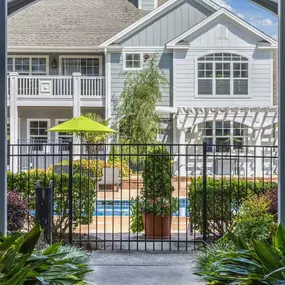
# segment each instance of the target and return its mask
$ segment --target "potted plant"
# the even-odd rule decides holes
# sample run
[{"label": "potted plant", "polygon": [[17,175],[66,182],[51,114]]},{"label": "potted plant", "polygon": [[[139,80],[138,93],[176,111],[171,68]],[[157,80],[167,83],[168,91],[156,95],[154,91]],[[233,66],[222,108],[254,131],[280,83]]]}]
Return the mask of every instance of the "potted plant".
[{"label": "potted plant", "polygon": [[[139,224],[143,225],[147,239],[169,239],[171,234],[171,230],[172,214],[178,210],[178,199],[173,196],[174,188],[172,185],[172,161],[170,155],[166,149],[162,147],[154,147],[152,151],[147,155],[142,176],[143,178],[143,187],[139,197],[131,203],[136,211],[132,211],[133,221],[137,224],[132,226],[132,231],[140,231],[141,227],[138,229]],[[143,224],[138,221],[139,217],[143,220]],[[137,213],[139,209],[141,212]]]}]

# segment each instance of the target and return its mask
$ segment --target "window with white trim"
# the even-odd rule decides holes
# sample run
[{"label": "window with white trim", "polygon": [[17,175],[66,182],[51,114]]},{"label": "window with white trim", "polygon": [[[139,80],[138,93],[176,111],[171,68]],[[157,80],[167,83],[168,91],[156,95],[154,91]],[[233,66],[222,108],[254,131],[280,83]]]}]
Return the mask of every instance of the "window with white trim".
[{"label": "window with white trim", "polygon": [[[68,151],[68,143],[72,141],[73,137],[72,133],[62,132],[61,132],[57,134],[58,143],[62,145],[59,148],[59,152],[64,152]],[[56,125],[61,124],[65,122],[66,122],[66,120],[62,120],[58,119],[57,121],[56,119]]]},{"label": "window with white trim", "polygon": [[248,81],[249,66],[248,59],[242,56],[234,54],[224,53],[218,53],[214,54],[210,54],[199,58],[197,63],[198,65],[198,95],[201,96],[205,95],[228,96],[248,95],[249,91],[249,79]]},{"label": "window with white trim", "polygon": [[243,124],[235,122],[229,121],[208,121],[201,124],[201,130],[204,142],[208,144],[207,148],[207,152],[213,152],[213,147],[216,146],[216,152],[230,152],[232,148],[232,150],[242,150],[248,136],[248,128]]},{"label": "window with white trim", "polygon": [[62,74],[65,75],[71,75],[74,73],[81,73],[82,76],[100,76],[100,60],[97,56],[97,58],[61,58],[61,64]]},{"label": "window with white trim", "polygon": [[32,144],[39,144],[38,146],[34,146],[33,149],[33,150],[42,151],[44,150],[44,146],[42,146],[48,142],[48,134],[46,130],[48,129],[48,120],[30,120],[29,123],[29,138]]},{"label": "window with white trim", "polygon": [[36,57],[32,56],[34,57],[8,57],[7,62],[7,68],[8,72],[17,72],[21,75],[46,75],[47,73],[47,58],[45,57]]},{"label": "window with white trim", "polygon": [[142,66],[142,54],[140,53],[126,53],[125,56],[125,61],[124,66],[125,64],[125,69],[140,69]]}]

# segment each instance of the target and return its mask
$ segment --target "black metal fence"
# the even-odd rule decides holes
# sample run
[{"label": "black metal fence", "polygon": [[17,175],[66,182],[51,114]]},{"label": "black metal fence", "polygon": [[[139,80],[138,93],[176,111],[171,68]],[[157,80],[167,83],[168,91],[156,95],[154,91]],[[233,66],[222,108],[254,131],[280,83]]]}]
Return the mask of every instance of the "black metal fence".
[{"label": "black metal fence", "polygon": [[29,204],[30,216],[26,223],[24,230],[29,230],[34,222],[36,214],[36,184],[38,180],[43,187],[48,187],[53,180],[53,201],[52,234],[53,240],[61,240],[82,245],[92,249],[115,250],[169,250],[173,251],[190,250],[199,243],[219,238],[230,228],[243,200],[253,193],[259,194],[277,188],[277,146],[249,146],[209,145],[205,143],[200,145],[177,145],[173,144],[139,145],[104,144],[100,145],[75,145],[71,143],[67,145],[57,144],[22,144],[9,146],[8,191],[18,191]]}]

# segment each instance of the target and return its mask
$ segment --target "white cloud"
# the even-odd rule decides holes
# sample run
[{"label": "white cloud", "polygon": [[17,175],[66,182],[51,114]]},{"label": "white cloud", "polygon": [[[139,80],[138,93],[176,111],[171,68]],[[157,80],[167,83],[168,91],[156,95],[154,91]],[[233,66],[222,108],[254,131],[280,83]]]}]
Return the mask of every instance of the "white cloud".
[{"label": "white cloud", "polygon": [[274,34],[276,35],[272,35],[272,38],[275,38],[273,39],[278,40],[278,34]]},{"label": "white cloud", "polygon": [[243,19],[246,17],[241,13],[237,13],[237,16]]},{"label": "white cloud", "polygon": [[258,21],[258,24],[265,27],[270,27],[274,25],[273,21],[271,19],[267,18],[268,19],[263,19]]},{"label": "white cloud", "polygon": [[229,4],[227,0],[214,0],[214,2],[215,2],[222,7],[223,7],[231,11],[233,11],[233,9],[230,4]]}]

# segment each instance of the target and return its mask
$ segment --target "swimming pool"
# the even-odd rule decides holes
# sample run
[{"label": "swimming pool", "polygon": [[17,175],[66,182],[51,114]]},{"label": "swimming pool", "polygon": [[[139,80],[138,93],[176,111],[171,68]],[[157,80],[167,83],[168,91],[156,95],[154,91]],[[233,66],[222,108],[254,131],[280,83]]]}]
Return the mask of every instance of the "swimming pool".
[{"label": "swimming pool", "polygon": [[[94,216],[130,216],[130,202],[127,200],[113,200],[115,201],[109,200],[104,201],[102,200],[98,200],[95,205],[95,209],[93,215]],[[172,215],[174,216],[189,216],[189,214],[187,211],[188,202],[186,198],[181,198],[179,203],[180,207],[178,211]]]}]

